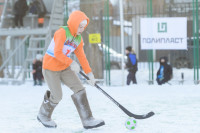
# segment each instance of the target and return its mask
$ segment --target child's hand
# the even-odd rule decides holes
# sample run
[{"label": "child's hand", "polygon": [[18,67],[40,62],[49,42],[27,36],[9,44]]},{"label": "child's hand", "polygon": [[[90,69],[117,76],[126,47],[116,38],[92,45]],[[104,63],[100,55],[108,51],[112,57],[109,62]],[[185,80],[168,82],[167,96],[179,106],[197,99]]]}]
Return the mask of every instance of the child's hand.
[{"label": "child's hand", "polygon": [[70,66],[71,70],[75,72],[75,73],[79,73],[80,71],[80,67],[76,61],[73,61]]},{"label": "child's hand", "polygon": [[34,74],[36,71],[34,68],[32,72]]},{"label": "child's hand", "polygon": [[93,73],[91,72],[87,74],[87,75],[89,79],[88,81],[87,79],[88,84],[92,85],[90,86],[95,86],[96,80],[94,77]]}]

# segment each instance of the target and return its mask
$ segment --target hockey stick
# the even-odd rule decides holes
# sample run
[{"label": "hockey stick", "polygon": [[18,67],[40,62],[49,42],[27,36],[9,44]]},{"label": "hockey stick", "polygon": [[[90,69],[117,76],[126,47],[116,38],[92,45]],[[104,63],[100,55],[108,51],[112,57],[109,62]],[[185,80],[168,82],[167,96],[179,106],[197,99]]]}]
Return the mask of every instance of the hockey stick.
[{"label": "hockey stick", "polygon": [[[130,117],[134,117],[136,119],[145,119],[150,117],[154,115],[154,112],[150,112],[144,115],[138,115],[134,114],[129,111],[124,107],[120,104],[108,94],[96,84],[95,83],[95,87],[98,89],[105,95],[113,102],[125,113]],[[81,71],[79,73],[88,80],[89,80],[88,76],[86,75]]]}]

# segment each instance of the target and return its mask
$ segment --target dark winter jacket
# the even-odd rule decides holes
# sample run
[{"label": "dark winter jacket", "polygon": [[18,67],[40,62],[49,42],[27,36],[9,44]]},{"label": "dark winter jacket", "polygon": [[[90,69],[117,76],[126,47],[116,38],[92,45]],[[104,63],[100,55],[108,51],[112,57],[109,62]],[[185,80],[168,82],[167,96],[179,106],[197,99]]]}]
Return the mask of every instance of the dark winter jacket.
[{"label": "dark winter jacket", "polygon": [[37,5],[35,4],[36,2],[34,0],[34,2],[30,4],[29,12],[33,14],[37,14]]},{"label": "dark winter jacket", "polygon": [[33,70],[36,70],[36,73],[41,73],[42,75],[42,62],[38,60],[34,63],[33,64]]},{"label": "dark winter jacket", "polygon": [[137,63],[136,54],[132,53],[128,53],[130,54],[127,54],[128,63],[127,61],[126,66],[129,72],[136,72],[138,70],[137,65]]},{"label": "dark winter jacket", "polygon": [[36,6],[37,13],[39,16],[40,17],[44,17],[47,11],[45,6],[42,0],[35,0],[34,2],[35,8]]},{"label": "dark winter jacket", "polygon": [[[160,67],[158,71],[157,72],[157,79],[160,79],[161,68],[163,67],[164,68],[163,75],[162,79],[161,79],[163,83],[167,82],[168,81],[172,78],[172,67],[168,64],[167,63],[167,58],[165,57],[161,57],[160,60]],[[163,63],[161,63],[161,59],[164,59],[166,61]]]},{"label": "dark winter jacket", "polygon": [[17,15],[25,16],[26,15],[26,11],[28,11],[28,7],[29,8],[27,4],[26,0],[18,0],[14,5],[14,14]]}]

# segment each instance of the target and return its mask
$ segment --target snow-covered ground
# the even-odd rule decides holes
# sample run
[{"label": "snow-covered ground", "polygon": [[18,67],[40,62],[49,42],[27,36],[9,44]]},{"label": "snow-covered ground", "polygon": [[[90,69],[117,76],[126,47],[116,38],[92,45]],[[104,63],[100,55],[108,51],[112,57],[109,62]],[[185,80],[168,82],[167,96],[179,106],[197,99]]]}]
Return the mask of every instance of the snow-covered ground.
[{"label": "snow-covered ground", "polygon": [[[136,114],[144,114],[150,111],[154,111],[156,116],[143,120],[137,120],[137,126],[135,130],[131,131],[125,128],[125,122],[128,117],[111,101],[98,90],[96,88],[85,85],[87,92],[91,108],[95,117],[103,119],[105,121],[106,125],[96,129],[87,130],[83,129],[80,119],[71,98],[72,92],[67,86],[63,86],[63,98],[55,110],[52,117],[57,123],[58,127],[55,129],[50,129],[43,127],[43,125],[37,121],[36,117],[43,98],[44,92],[48,89],[47,85],[33,87],[31,81],[19,86],[5,85],[0,85],[0,133],[82,133],[80,132],[89,133],[133,133],[131,132],[140,133],[200,133],[200,85],[193,85],[192,76],[194,71],[186,69],[186,70],[175,70],[175,80],[170,82],[172,85],[167,84],[162,86],[154,85],[148,85],[146,81],[146,76],[148,77],[148,71],[140,71],[137,73],[138,85],[122,86],[113,86],[109,87],[105,86],[100,87],[130,111]],[[121,71],[111,71],[111,78],[114,84],[116,82],[121,82]],[[185,79],[189,82],[186,82],[182,85],[178,85],[177,78],[178,80],[182,71],[185,73]],[[125,74],[126,77],[127,72]]]}]

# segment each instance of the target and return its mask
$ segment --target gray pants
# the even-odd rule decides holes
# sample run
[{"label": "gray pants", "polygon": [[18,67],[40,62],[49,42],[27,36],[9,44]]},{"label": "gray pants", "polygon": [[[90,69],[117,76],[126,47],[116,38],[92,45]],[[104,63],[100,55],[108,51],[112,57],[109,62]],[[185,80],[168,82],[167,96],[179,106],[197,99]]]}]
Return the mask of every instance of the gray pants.
[{"label": "gray pants", "polygon": [[64,70],[60,71],[53,71],[45,69],[41,70],[43,71],[43,75],[45,80],[48,85],[49,88],[51,92],[50,99],[51,102],[55,103],[59,103],[61,101],[62,97],[62,93],[61,82],[65,84],[67,86],[75,93],[76,93],[84,89],[84,88],[80,80],[75,72],[70,69],[70,67],[69,67]]}]

